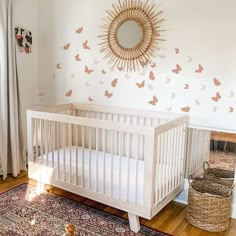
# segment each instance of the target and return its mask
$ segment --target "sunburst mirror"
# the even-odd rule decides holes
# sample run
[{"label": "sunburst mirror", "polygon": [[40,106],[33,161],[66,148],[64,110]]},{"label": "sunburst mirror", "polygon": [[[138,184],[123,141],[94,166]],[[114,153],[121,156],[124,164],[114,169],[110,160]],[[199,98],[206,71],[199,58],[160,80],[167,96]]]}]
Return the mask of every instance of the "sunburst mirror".
[{"label": "sunburst mirror", "polygon": [[102,42],[100,42],[101,49],[100,51],[104,53],[104,58],[108,59],[108,63],[115,67],[122,68],[127,71],[137,71],[149,64],[153,63],[153,59],[159,49],[159,45],[161,41],[165,41],[161,37],[161,22],[164,20],[161,16],[162,11],[157,10],[157,8],[155,4],[150,5],[148,0],[146,2],[139,0],[123,0],[122,2],[119,0],[117,4],[112,4],[113,9],[106,11],[108,15],[106,19],[102,19],[106,22],[101,27],[104,29],[103,34],[99,36]]}]

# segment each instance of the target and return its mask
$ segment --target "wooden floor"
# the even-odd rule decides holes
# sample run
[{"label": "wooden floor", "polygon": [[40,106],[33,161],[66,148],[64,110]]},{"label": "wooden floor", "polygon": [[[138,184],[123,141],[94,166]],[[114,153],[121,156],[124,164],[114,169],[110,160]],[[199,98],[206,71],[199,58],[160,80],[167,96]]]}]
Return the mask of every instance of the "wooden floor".
[{"label": "wooden floor", "polygon": [[[189,224],[185,218],[186,216],[186,206],[175,202],[172,202],[168,205],[158,214],[151,220],[141,219],[141,224],[145,225],[158,230],[177,236],[214,236],[212,235],[236,236],[236,220],[231,220],[230,226],[228,230],[224,232],[220,233],[209,233],[205,231],[196,228]],[[107,206],[87,199],[71,193],[58,189],[59,188],[48,187],[49,192],[55,192],[64,196],[78,201],[82,203],[93,207],[110,213],[122,217],[127,218],[127,213]],[[26,172],[22,172],[18,178],[14,178],[10,176],[6,181],[0,180],[0,192],[2,192],[12,188],[23,183],[27,183],[35,185],[35,182],[31,180],[28,180]]]}]

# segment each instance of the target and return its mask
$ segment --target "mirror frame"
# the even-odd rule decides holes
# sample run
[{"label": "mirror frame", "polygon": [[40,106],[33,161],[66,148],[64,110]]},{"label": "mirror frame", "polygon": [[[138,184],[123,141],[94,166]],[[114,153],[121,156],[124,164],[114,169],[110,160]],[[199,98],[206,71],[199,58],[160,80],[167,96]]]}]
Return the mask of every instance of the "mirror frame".
[{"label": "mirror frame", "polygon": [[[142,70],[148,64],[153,64],[152,58],[156,56],[156,51],[160,49],[159,46],[160,41],[165,41],[160,38],[160,32],[164,30],[160,30],[160,23],[164,20],[161,16],[162,11],[157,11],[154,3],[153,5],[148,5],[148,0],[145,3],[140,0],[123,0],[123,2],[119,1],[119,5],[112,4],[113,9],[109,11],[109,10],[106,11],[108,15],[106,20],[104,18],[105,24],[101,26],[104,30],[102,35],[99,36],[102,41],[99,45],[101,46],[100,52],[105,53],[104,59],[109,58],[108,64],[112,64],[114,69],[114,67],[121,68],[127,71],[139,71],[141,66]],[[117,36],[117,32],[119,28],[123,23],[129,21],[134,21],[141,27],[142,33],[142,38],[136,46],[132,48],[125,48],[120,44]]]}]

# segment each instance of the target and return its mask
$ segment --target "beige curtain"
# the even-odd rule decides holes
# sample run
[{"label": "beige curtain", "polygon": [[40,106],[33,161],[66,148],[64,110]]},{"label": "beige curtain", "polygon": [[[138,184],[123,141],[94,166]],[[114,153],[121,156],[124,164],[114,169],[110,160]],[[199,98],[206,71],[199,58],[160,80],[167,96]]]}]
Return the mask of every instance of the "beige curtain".
[{"label": "beige curtain", "polygon": [[20,113],[19,88],[18,83],[16,55],[16,50],[14,32],[14,0],[0,0],[0,166],[1,171],[2,170],[4,180],[10,172],[15,178],[20,172],[20,170],[26,170],[26,164],[24,152],[23,138],[22,131]]}]

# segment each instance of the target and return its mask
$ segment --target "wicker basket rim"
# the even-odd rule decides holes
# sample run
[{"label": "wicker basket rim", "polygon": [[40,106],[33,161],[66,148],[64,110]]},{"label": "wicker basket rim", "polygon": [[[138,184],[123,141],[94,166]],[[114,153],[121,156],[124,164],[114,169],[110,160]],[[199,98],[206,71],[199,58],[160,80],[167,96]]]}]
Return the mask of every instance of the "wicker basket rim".
[{"label": "wicker basket rim", "polygon": [[232,193],[232,191],[229,191],[229,194],[225,195],[226,196],[221,196],[216,194],[204,193],[198,191],[194,189],[190,186],[189,189],[189,191],[193,191],[193,192],[198,194],[204,196],[215,198],[219,198],[222,199],[231,197]]}]

